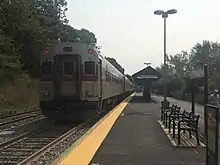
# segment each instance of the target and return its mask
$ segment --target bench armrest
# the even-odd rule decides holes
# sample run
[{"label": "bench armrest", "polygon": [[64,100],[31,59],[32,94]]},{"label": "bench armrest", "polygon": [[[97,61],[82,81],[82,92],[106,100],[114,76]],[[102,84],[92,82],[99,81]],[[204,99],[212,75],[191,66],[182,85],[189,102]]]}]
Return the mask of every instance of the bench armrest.
[{"label": "bench armrest", "polygon": [[179,114],[178,118],[179,116],[179,119],[188,119],[189,117],[182,114]]},{"label": "bench armrest", "polygon": [[164,111],[172,110],[171,106],[170,108],[161,108],[163,112]]},{"label": "bench armrest", "polygon": [[163,112],[171,112],[175,110],[171,108],[172,109],[167,109]]},{"label": "bench armrest", "polygon": [[182,119],[177,122],[179,123],[183,123],[184,122],[188,123],[189,121],[189,119],[185,119],[187,118],[183,119]]}]

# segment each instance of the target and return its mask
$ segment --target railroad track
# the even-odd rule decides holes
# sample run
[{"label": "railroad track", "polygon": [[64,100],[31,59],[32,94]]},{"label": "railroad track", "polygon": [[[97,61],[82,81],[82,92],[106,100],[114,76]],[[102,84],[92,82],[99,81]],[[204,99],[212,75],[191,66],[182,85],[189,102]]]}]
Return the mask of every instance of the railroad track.
[{"label": "railroad track", "polygon": [[47,125],[47,128],[41,128],[35,131],[29,133],[25,133],[15,138],[0,144],[0,164],[9,165],[16,165],[14,164],[23,165],[27,164],[30,165],[45,165],[50,164],[63,153],[67,149],[82,136],[101,118],[109,112],[107,110],[102,116],[98,116],[83,123],[74,126],[72,125],[67,126]]},{"label": "railroad track", "polygon": [[18,137],[15,138],[1,144],[0,145],[0,164],[9,165],[17,164],[22,163],[23,165],[22,161],[24,160],[41,149],[45,146],[53,141],[62,135],[73,127],[74,126],[59,126],[61,127],[55,126],[54,127],[48,126],[50,127],[38,129],[37,131],[31,131],[33,132],[23,134]]},{"label": "railroad track", "polygon": [[6,142],[0,144],[0,164],[9,165],[16,165],[14,164],[22,165],[26,164],[31,165],[31,164],[35,165],[42,164],[46,165],[51,163],[69,147],[76,141],[95,124],[100,117],[93,119],[91,119],[86,122],[76,125],[71,125],[59,126],[55,125],[46,127],[48,128],[43,128],[33,132],[24,134],[20,136]]},{"label": "railroad track", "polygon": [[22,112],[20,113],[16,113],[9,116],[2,116],[1,115],[0,120],[2,119],[5,119],[9,117],[14,117],[27,114],[29,113],[36,112],[40,111],[40,108],[38,108],[31,110]]},{"label": "railroad track", "polygon": [[40,109],[36,109],[36,110],[26,112],[18,114],[12,115],[13,116],[9,116],[2,118],[0,118],[0,126],[1,126],[12,123],[12,122],[16,122],[18,121],[27,119],[33,117],[39,116],[41,113]]},{"label": "railroad track", "polygon": [[40,113],[40,111],[37,111],[33,112],[24,114],[24,116],[20,115],[19,117],[7,119],[8,120],[4,120],[4,122],[0,123],[0,142],[1,140],[1,136],[4,136],[5,132],[8,131],[12,131],[23,126],[25,126],[32,123],[39,121],[46,118],[45,116]]}]

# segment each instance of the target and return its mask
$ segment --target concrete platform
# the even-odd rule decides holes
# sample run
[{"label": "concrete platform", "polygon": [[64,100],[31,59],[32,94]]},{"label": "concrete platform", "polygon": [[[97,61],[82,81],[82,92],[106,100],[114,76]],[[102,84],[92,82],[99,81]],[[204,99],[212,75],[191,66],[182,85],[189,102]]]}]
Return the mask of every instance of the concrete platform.
[{"label": "concrete platform", "polygon": [[205,148],[177,148],[172,146],[169,140],[158,122],[160,115],[160,103],[146,103],[140,94],[136,94],[129,103],[125,102],[121,104],[116,108],[105,118],[101,121],[85,135],[77,145],[75,144],[61,160],[59,164],[66,165],[82,165],[86,164],[95,165],[154,165],[158,164],[169,165],[200,165],[204,162],[205,156]]},{"label": "concrete platform", "polygon": [[194,149],[190,148],[174,148],[169,141],[167,137],[161,129],[158,122],[160,111],[160,103],[145,103],[140,96],[137,95],[133,97],[130,103],[125,109],[116,122],[100,147],[93,158],[90,164],[107,165],[120,165],[124,164],[129,165],[154,165],[158,164],[175,165],[185,164],[190,165],[201,165],[204,160],[205,156],[205,148],[198,148]]}]

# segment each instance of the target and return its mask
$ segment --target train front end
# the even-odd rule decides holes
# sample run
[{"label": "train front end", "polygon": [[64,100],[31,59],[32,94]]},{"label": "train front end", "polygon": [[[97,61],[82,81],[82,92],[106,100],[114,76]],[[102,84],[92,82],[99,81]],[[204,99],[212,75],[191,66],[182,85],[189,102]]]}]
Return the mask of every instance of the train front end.
[{"label": "train front end", "polygon": [[83,48],[81,44],[65,43],[59,43],[51,46],[44,50],[43,55],[41,59],[41,70],[40,85],[39,83],[40,89],[40,106],[43,115],[47,117],[56,121],[79,121],[84,120],[85,116],[85,102],[81,98],[81,63],[81,54],[85,53]]}]

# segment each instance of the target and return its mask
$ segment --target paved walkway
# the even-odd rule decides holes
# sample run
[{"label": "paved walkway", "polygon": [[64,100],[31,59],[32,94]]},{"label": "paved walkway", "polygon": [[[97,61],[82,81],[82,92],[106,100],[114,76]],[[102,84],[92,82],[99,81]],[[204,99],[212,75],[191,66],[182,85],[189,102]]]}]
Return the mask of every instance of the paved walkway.
[{"label": "paved walkway", "polygon": [[143,98],[139,95],[136,95],[131,101],[129,105],[125,109],[116,122],[100,147],[93,158],[90,164],[109,165],[154,165],[158,164],[169,165],[202,165],[203,160],[205,157],[205,148],[190,149],[192,148],[174,148],[171,144],[167,137],[159,125],[157,121],[160,116],[160,103],[144,103],[141,99]]},{"label": "paved walkway", "polygon": [[[176,104],[182,107],[191,111],[191,102],[183,101],[184,100],[179,100],[169,97],[167,98],[168,100],[171,104],[172,106],[172,104]],[[203,105],[197,104],[195,102],[195,113],[199,114],[203,120],[204,117],[204,107]],[[163,96],[160,96],[152,95],[152,98],[157,101],[160,102],[163,100]]]}]

